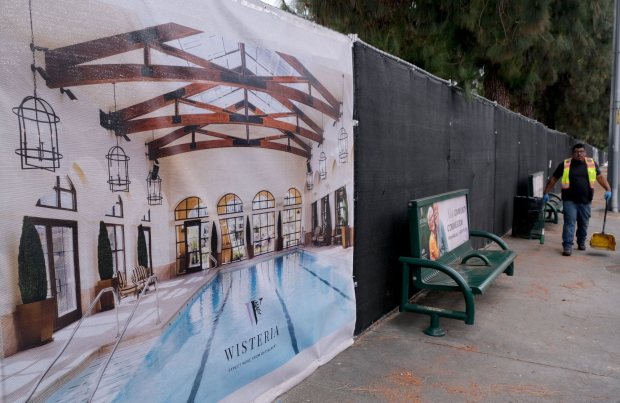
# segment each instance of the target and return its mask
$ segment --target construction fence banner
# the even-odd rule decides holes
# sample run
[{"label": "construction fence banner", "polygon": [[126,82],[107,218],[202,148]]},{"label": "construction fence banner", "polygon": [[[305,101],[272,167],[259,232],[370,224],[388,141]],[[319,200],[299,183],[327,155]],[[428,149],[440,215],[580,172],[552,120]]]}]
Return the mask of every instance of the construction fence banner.
[{"label": "construction fence banner", "polygon": [[[353,186],[353,88],[352,39],[254,0],[146,0],[129,2],[120,0],[3,1],[0,7],[0,108],[2,200],[0,267],[3,280],[0,284],[1,356],[26,372],[19,360],[33,355],[17,320],[16,310],[26,299],[20,285],[32,288],[37,280],[18,274],[21,235],[34,226],[40,239],[26,251],[43,256],[47,299],[55,300],[54,337],[60,340],[85,313],[107,275],[101,269],[100,237],[109,239],[113,280],[127,290],[142,273],[153,273],[159,280],[159,303],[169,312],[156,331],[144,335],[134,328],[147,319],[134,319],[127,331],[146,340],[130,366],[118,365],[124,354],[115,354],[107,371],[123,381],[114,388],[107,387],[104,373],[100,398],[119,401],[248,401],[256,399],[270,401],[352,343],[356,316],[353,270],[354,197]],[[35,396],[54,393],[61,400],[78,400],[74,378],[59,384],[71,368],[54,368]],[[25,397],[34,385],[35,375],[20,384],[11,381],[21,373],[5,373],[2,390],[7,402]],[[177,300],[175,287],[204,282],[189,300]],[[126,319],[137,297],[128,291],[120,301],[121,317]],[[35,356],[42,366],[51,361],[57,349],[48,349]],[[154,307],[152,291],[143,304]],[[113,337],[100,343],[111,346]]]}]

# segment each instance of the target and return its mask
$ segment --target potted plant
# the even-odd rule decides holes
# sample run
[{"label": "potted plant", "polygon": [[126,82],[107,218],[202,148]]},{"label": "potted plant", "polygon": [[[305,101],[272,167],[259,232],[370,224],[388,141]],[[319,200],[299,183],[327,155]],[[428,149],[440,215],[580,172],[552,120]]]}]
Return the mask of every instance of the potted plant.
[{"label": "potted plant", "polygon": [[16,314],[19,345],[21,350],[47,343],[53,340],[53,331],[55,326],[56,312],[56,298],[47,298],[47,282],[45,260],[39,235],[33,223],[29,217],[24,217],[19,247],[18,261],[19,287],[22,299],[22,304],[16,306]]},{"label": "potted plant", "polygon": [[282,226],[281,214],[282,213],[278,212],[277,227],[277,234],[275,248],[276,251],[280,251],[283,249],[283,245]]},{"label": "potted plant", "polygon": [[[111,246],[106,226],[104,222],[100,221],[99,227],[98,244],[98,270],[100,279],[97,283],[96,290],[97,295],[102,289],[114,286],[112,277],[114,273],[113,264],[113,258]],[[100,305],[101,311],[106,311],[114,308],[114,294],[107,292],[102,295],[100,299]]]},{"label": "potted plant", "polygon": [[149,275],[152,275],[152,269],[149,265],[148,257],[148,253],[145,235],[144,229],[141,223],[138,227],[137,250],[138,265],[144,267],[148,269]]},{"label": "potted plant", "polygon": [[213,222],[211,233],[211,253],[215,258],[217,262],[216,267],[220,264],[221,260],[221,253],[218,253],[218,238],[216,226],[215,222]]},{"label": "potted plant", "polygon": [[252,241],[252,234],[250,231],[250,226],[249,217],[247,217],[246,220],[246,226],[245,233],[247,253],[248,259],[252,259],[254,256],[254,245]]}]

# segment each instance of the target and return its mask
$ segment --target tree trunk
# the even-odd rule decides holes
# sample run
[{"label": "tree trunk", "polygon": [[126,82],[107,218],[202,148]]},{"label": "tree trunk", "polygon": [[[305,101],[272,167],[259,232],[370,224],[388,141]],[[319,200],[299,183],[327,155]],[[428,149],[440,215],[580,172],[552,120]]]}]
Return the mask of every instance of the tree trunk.
[{"label": "tree trunk", "polygon": [[503,82],[498,77],[496,69],[495,70],[492,66],[489,71],[485,74],[484,79],[484,96],[488,99],[492,101],[496,101],[500,105],[506,108],[510,109],[510,95],[508,90]]}]

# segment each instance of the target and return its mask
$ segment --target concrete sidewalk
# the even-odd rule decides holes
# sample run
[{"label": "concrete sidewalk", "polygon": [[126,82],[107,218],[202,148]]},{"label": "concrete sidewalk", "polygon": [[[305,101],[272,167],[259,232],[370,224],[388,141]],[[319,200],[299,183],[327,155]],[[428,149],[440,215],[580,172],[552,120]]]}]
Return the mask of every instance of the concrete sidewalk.
[{"label": "concrete sidewalk", "polygon": [[[428,337],[421,332],[429,325],[429,316],[410,313],[394,313],[373,326],[357,339],[354,345],[317,370],[313,375],[279,398],[277,402],[538,402],[620,402],[620,257],[617,252],[595,250],[579,251],[575,249],[571,257],[561,256],[561,236],[562,224],[547,224],[545,242],[505,237],[510,248],[518,252],[514,277],[500,276],[486,294],[476,297],[476,323],[471,327],[455,320],[442,319],[441,324],[448,334],[441,338]],[[418,301],[434,306],[464,309],[462,294],[428,293]],[[598,200],[594,203],[589,235],[602,230],[604,203]],[[608,212],[606,232],[620,237],[620,216]],[[595,197],[603,197],[600,190]]]}]

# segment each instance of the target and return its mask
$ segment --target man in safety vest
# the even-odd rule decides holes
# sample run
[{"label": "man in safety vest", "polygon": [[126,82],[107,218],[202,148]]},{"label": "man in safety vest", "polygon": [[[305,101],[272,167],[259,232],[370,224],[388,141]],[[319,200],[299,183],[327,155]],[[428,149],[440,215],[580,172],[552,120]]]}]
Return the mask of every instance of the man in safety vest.
[{"label": "man in safety vest", "polygon": [[607,202],[611,199],[611,189],[608,182],[593,159],[586,156],[585,145],[576,143],[572,148],[572,158],[567,159],[560,163],[545,186],[543,200],[545,204],[549,199],[548,193],[552,190],[558,179],[561,179],[564,221],[562,235],[563,255],[570,257],[575,236],[575,223],[577,227],[576,233],[578,249],[585,250],[588,224],[591,213],[591,204],[594,192],[594,186],[596,181],[606,190],[604,197]]}]

